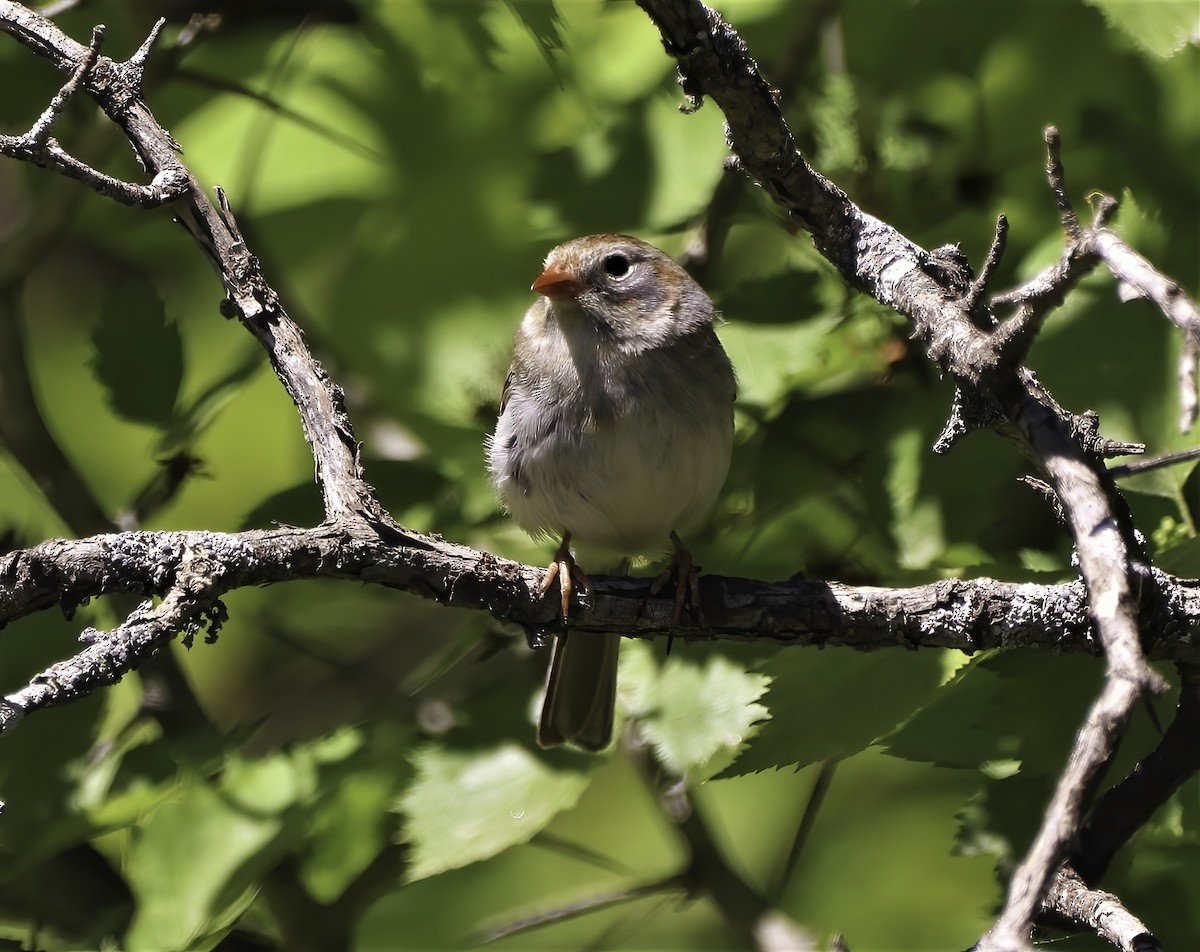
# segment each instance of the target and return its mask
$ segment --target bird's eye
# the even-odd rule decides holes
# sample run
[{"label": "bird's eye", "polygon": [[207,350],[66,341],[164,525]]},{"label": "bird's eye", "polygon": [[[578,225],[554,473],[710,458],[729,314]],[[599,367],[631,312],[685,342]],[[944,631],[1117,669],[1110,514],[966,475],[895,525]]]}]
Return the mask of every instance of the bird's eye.
[{"label": "bird's eye", "polygon": [[630,271],[630,261],[625,255],[619,254],[609,254],[604,260],[602,265],[605,272],[610,276],[616,278],[624,277]]}]

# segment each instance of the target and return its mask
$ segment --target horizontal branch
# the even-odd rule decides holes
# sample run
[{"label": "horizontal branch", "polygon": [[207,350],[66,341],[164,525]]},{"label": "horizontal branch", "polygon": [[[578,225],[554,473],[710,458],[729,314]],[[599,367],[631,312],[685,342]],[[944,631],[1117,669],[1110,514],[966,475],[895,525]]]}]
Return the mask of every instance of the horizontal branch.
[{"label": "horizontal branch", "polygon": [[[68,614],[91,598],[118,593],[163,597],[181,589],[191,594],[173,615],[166,638],[199,625],[224,593],[240,588],[319,578],[355,580],[410,592],[449,606],[484,611],[525,630],[537,642],[560,625],[554,599],[539,595],[544,570],[431,537],[412,535],[398,541],[380,537],[360,525],[348,530],[326,525],[310,529],[281,528],[233,534],[210,532],[130,532],[99,535],[80,540],[54,539],[0,558],[0,626],[61,603]],[[1055,585],[950,579],[905,589],[860,587],[796,578],[774,584],[739,578],[707,576],[700,580],[703,625],[673,632],[689,641],[740,641],[792,645],[843,645],[865,650],[931,647],[965,651],[1021,647],[1098,654],[1081,581]],[[650,580],[595,576],[593,603],[574,621],[573,630],[650,637],[670,635],[673,604],[669,597],[645,600]],[[124,652],[128,623],[106,636],[87,630],[89,646],[74,659],[33,679],[61,686],[61,691],[9,696],[18,709],[0,713],[0,730],[17,714],[53,705],[115,681],[149,656],[145,652],[126,658],[127,667],[96,665],[97,651]],[[1157,635],[1147,647],[1152,657],[1200,663],[1200,586],[1161,574],[1158,581],[1168,597],[1149,627]]]}]

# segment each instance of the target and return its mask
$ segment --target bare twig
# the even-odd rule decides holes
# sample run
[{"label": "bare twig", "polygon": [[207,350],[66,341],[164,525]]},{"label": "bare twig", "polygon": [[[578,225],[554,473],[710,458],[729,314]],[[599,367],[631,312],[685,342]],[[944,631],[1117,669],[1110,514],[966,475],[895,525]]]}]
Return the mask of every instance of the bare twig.
[{"label": "bare twig", "polygon": [[[82,48],[53,25],[22,6],[0,1],[0,27],[40,52],[57,51],[56,44],[70,45],[74,56],[59,56],[56,65],[71,72],[71,76],[28,132],[17,136],[0,135],[0,153],[53,170],[87,185],[95,191],[128,205],[153,208],[180,198],[186,189],[186,179],[177,163],[172,162],[154,170],[154,177],[149,186],[126,182],[94,169],[70,155],[49,134],[54,123],[69,102],[82,87],[95,94],[97,87],[110,90],[115,107],[137,92],[141,77],[140,65],[117,64],[98,54],[104,34],[104,26],[94,27],[91,45]],[[150,36],[155,36],[161,23]]]},{"label": "bare twig", "polygon": [[1181,430],[1188,430],[1195,424],[1197,409],[1197,351],[1200,346],[1200,307],[1177,283],[1154,268],[1149,261],[1129,247],[1116,233],[1106,228],[1099,228],[1092,234],[1092,245],[1095,253],[1116,277],[1122,300],[1141,298],[1149,300],[1184,333],[1184,344],[1178,367]]},{"label": "bare twig", "polygon": [[998,216],[992,242],[983,264],[964,301],[964,305],[968,311],[974,310],[990,283],[1003,258],[1009,226],[1006,216],[1002,214]]},{"label": "bare twig", "polygon": [[480,942],[490,942],[537,928],[573,919],[594,912],[610,908],[655,895],[684,895],[683,884],[678,876],[671,876],[657,882],[584,898],[578,901],[520,919],[504,923],[488,930],[480,936]]},{"label": "bare twig", "polygon": [[1140,761],[1130,774],[1100,797],[1083,827],[1071,858],[1071,864],[1086,883],[1093,884],[1099,881],[1117,850],[1127,842],[1200,766],[1200,746],[1195,741],[1200,732],[1200,667],[1180,664],[1179,669],[1182,683],[1176,716],[1154,751]]},{"label": "bare twig", "polygon": [[95,66],[106,28],[98,24],[93,30],[91,42],[85,54],[80,60],[68,81],[53,98],[50,103],[27,133],[25,137],[31,147],[38,148],[44,147],[48,139],[51,128],[68,103],[74,96],[83,80]]},{"label": "bare twig", "polygon": [[145,39],[125,65],[130,74],[131,84],[140,91],[145,70],[150,54],[160,37],[166,22],[166,18],[160,17],[156,22]]},{"label": "bare twig", "polygon": [[1134,475],[1140,474],[1194,460],[1200,458],[1200,448],[1191,449],[1137,460],[1117,466],[1111,467],[1109,471],[1115,479],[1119,479]]},{"label": "bare twig", "polygon": [[768,896],[772,903],[779,903],[792,877],[832,782],[837,766],[837,760],[827,759],[820,764],[788,854],[782,867]]},{"label": "bare twig", "polygon": [[173,588],[157,606],[148,601],[141,604],[117,629],[103,633],[88,629],[80,637],[91,643],[70,660],[55,664],[34,678],[26,687],[6,696],[0,708],[0,731],[7,729],[29,712],[74,700],[87,695],[97,688],[113,684],[146,661],[156,650],[180,633],[198,625],[197,618],[212,603],[208,594],[209,582],[201,573],[193,573],[185,587]]},{"label": "bare twig", "polygon": [[1045,906],[1046,912],[1075,926],[1088,928],[1123,952],[1163,952],[1162,947],[1145,925],[1128,911],[1117,896],[1110,893],[1089,889],[1074,871],[1067,867],[1059,870],[1051,884]]},{"label": "bare twig", "polygon": [[1078,734],[1071,757],[1057,783],[1035,840],[1011,879],[1005,907],[995,924],[976,949],[1020,949],[1028,947],[1030,929],[1045,899],[1050,893],[1052,880],[1070,843],[1081,824],[1087,803],[1100,780],[1142,690],[1138,682],[1122,677],[1110,677],[1092,705]]},{"label": "bare twig", "polygon": [[1061,159],[1061,144],[1057,127],[1047,126],[1042,133],[1046,147],[1046,176],[1060,214],[1060,219],[1065,232],[1071,241],[1077,241],[1081,235],[1081,226],[1068,195],[1065,180],[1065,173]]},{"label": "bare twig", "polygon": [[1026,347],[1048,312],[1080,278],[1102,261],[1118,281],[1118,291],[1123,302],[1140,297],[1150,301],[1184,333],[1183,346],[1178,366],[1180,429],[1186,431],[1194,425],[1198,410],[1197,392],[1200,361],[1200,307],[1177,283],[1159,271],[1107,226],[1118,206],[1113,198],[1101,195],[1094,198],[1094,212],[1090,227],[1082,227],[1067,197],[1058,131],[1052,126],[1045,130],[1048,177],[1068,241],[1060,261],[1017,289],[992,297],[992,307],[1018,304],[1018,311],[1002,328],[1007,336],[1019,336]]}]

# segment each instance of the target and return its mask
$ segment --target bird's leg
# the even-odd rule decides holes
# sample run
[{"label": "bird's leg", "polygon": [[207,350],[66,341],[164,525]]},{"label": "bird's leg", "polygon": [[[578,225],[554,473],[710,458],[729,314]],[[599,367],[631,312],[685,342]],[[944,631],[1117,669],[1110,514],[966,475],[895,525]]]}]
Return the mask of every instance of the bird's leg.
[{"label": "bird's leg", "polygon": [[575,562],[569,546],[571,536],[568,532],[563,535],[563,540],[547,570],[540,588],[540,594],[544,596],[557,578],[559,582],[561,602],[561,616],[565,626],[568,620],[571,594],[576,584],[580,586],[591,600],[593,592],[590,580]]},{"label": "bird's leg", "polygon": [[651,587],[649,597],[655,597],[673,576],[676,580],[676,586],[672,624],[672,629],[678,627],[685,607],[689,602],[698,613],[700,605],[699,580],[700,566],[695,565],[691,555],[674,530],[669,535],[675,549],[670,562],[666,569],[660,574]]}]

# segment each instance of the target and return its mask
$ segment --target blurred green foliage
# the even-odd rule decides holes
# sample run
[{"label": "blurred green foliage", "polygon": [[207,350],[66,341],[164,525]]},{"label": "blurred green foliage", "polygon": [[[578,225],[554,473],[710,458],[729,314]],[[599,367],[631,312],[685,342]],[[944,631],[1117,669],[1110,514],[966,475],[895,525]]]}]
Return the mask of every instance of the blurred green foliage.
[{"label": "blurred green foliage", "polygon": [[[894,586],[959,574],[1053,581],[1072,577],[1069,548],[1041,500],[1015,482],[1025,465],[1008,444],[979,433],[942,459],[930,454],[951,397],[896,316],[852,294],[750,183],[726,180],[720,112],[681,113],[673,63],[636,5],[602,0],[368,1],[235,7],[220,26],[154,58],[146,98],[202,182],[224,187],[253,250],[347,396],[372,483],[406,525],[537,564],[548,556],[498,514],[481,459],[516,327],[542,255],[563,238],[595,231],[632,231],[681,254],[707,209],[714,238],[702,277],[727,319],[720,331],[741,379],[736,453],[724,496],[692,546],[709,571],[770,579],[794,575]],[[319,583],[232,593],[220,642],[175,650],[104,694],[32,717],[0,742],[0,944],[39,949],[419,949],[469,946],[490,930],[589,898],[670,880],[687,861],[683,846],[635,767],[623,757],[537,752],[530,724],[545,659],[497,623],[384,590]],[[823,940],[840,929],[854,950],[966,948],[1003,895],[995,875],[1021,854],[1101,669],[1095,659],[1043,657],[685,647],[670,657],[637,644],[623,654],[622,708],[641,721],[662,760],[692,778],[692,797],[730,864],[761,889],[779,880],[820,761],[840,764],[779,905]],[[1032,275],[1060,251],[1056,212],[1042,172],[1041,127],[1058,125],[1074,201],[1100,189],[1123,199],[1116,228],[1191,293],[1200,292],[1199,55],[1193,2],[727,0],[721,9],[749,43],[813,161],[868,209],[927,246],[956,242],[978,263],[1001,211],[1013,225],[999,287]],[[36,404],[3,405],[7,451],[0,453],[0,528],[10,548],[138,520],[147,527],[229,529],[320,520],[311,462],[293,408],[248,335],[219,315],[219,283],[169,213],[125,210],[41,169],[0,161],[0,375],[27,370]],[[1065,406],[1100,411],[1106,434],[1168,452],[1195,439],[1174,431],[1176,335],[1145,302],[1119,304],[1110,278],[1097,274],[1050,321],[1029,362]],[[1194,779],[1115,865],[1107,881],[1171,948],[1194,947],[1199,793]],[[496,941],[496,948],[727,948],[733,941],[710,902],[668,889]],[[1170,566],[1195,573],[1196,479],[1186,466],[1129,481],[1134,517]],[[111,626],[130,606],[116,602],[16,623],[0,642],[6,691],[70,652],[82,625]],[[26,129],[61,82],[48,65],[6,38],[0,48],[0,129]],[[105,21],[109,55],[128,56],[161,11],[182,22],[183,2],[92,0],[59,18],[76,39]],[[138,178],[129,150],[86,102],[74,102],[55,133],[71,150],[115,174]],[[13,436],[39,413],[62,457]],[[1142,714],[1121,755],[1125,770],[1154,743]],[[1078,936],[1062,948],[1101,948]]]}]

